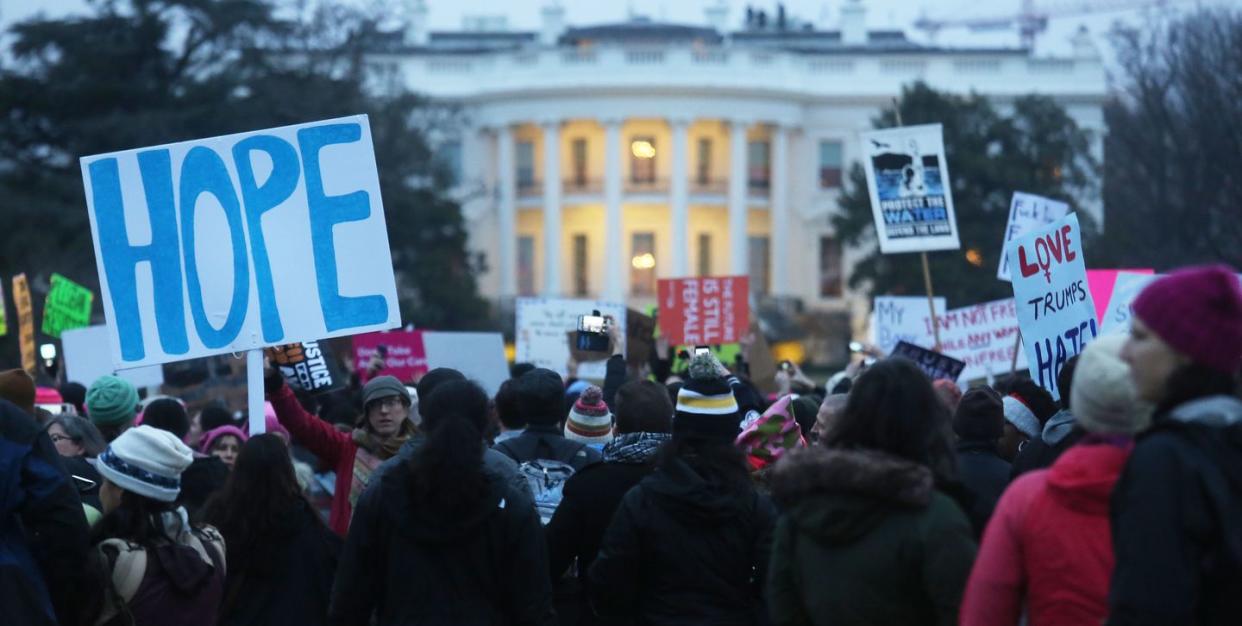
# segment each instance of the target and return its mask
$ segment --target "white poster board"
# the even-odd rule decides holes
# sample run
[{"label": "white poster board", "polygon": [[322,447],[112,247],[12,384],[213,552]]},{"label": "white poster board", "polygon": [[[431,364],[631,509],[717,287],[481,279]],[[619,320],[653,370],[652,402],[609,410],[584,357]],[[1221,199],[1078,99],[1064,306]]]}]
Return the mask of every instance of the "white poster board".
[{"label": "white poster board", "polygon": [[[876,296],[874,300],[874,306],[870,321],[871,329],[871,343],[879,348],[886,355],[891,353],[899,341],[905,341],[929,349],[933,347],[930,324],[926,319],[930,315],[927,297],[889,296]],[[934,301],[937,317],[945,313],[946,303],[944,297],[935,297]]]},{"label": "white poster board", "polygon": [[504,341],[501,333],[424,331],[422,335],[428,369],[444,367],[456,369],[472,380],[480,384],[490,396],[495,396],[500,386],[510,376],[506,359]]},{"label": "white poster board", "polygon": [[351,117],[84,157],[81,164],[104,306],[116,368],[128,368],[392,328],[401,322],[368,117]]},{"label": "white poster board", "polygon": [[950,177],[944,150],[941,124],[930,124],[861,132],[861,143],[866,157],[863,161],[881,253],[896,253],[960,249],[960,244],[951,191]]},{"label": "white poster board", "polygon": [[[963,382],[1008,374],[1014,361],[1015,345],[1017,353],[1017,371],[1025,371],[1027,364],[1023,349],[1017,342],[1018,323],[1015,302],[1011,297],[999,300],[953,309],[938,315],[942,353],[965,362],[966,366],[958,380]],[[918,345],[930,348],[934,343],[933,336],[929,331]],[[929,330],[931,326],[930,318],[924,310],[923,320]]]},{"label": "white poster board", "polygon": [[1113,291],[1103,317],[1100,321],[1101,335],[1127,333],[1130,328],[1130,323],[1133,315],[1131,306],[1134,300],[1143,289],[1149,284],[1160,277],[1159,275],[1124,272],[1120,272],[1117,276]]},{"label": "white poster board", "polygon": [[[603,316],[611,315],[624,330],[626,322],[626,306],[620,303],[579,299],[551,298],[518,298],[516,302],[515,361],[519,363],[526,362],[558,372],[563,376],[567,373],[567,364],[570,355],[567,334],[577,329],[578,316],[591,314],[592,310],[599,310]],[[578,377],[583,379],[602,380],[605,374],[605,361],[579,364]]]},{"label": "white poster board", "polygon": [[1013,192],[1008,221],[1005,231],[997,274],[998,279],[1007,282],[1011,280],[1008,258],[1004,251],[1010,241],[1034,229],[1048,224],[1065,216],[1069,210],[1068,204],[1036,195],[1022,192]]},{"label": "white poster board", "polygon": [[61,340],[66,380],[80,383],[88,387],[101,376],[115,374],[140,388],[161,386],[164,382],[162,365],[157,365],[119,370],[115,368],[108,328],[102,324],[82,328],[67,330],[62,333]]},{"label": "white poster board", "polygon": [[1006,252],[1014,272],[1012,282],[1019,321],[1032,379],[1058,399],[1057,376],[1067,360],[1080,353],[1099,333],[1094,304],[1088,284],[1081,232],[1076,214],[1071,214],[1062,219],[1018,237],[1009,243]]}]

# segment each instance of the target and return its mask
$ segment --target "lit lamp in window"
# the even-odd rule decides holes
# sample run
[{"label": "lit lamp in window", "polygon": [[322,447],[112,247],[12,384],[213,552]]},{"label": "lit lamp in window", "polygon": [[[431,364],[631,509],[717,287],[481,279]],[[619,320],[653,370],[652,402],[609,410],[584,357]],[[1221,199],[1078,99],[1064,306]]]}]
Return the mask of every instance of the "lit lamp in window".
[{"label": "lit lamp in window", "polygon": [[655,149],[651,142],[647,140],[636,140],[631,143],[631,152],[636,158],[645,159],[650,159],[655,157],[656,153]]},{"label": "lit lamp in window", "polygon": [[643,269],[651,269],[655,267],[656,263],[653,253],[644,253],[633,256],[631,263],[633,268],[642,270]]},{"label": "lit lamp in window", "polygon": [[984,261],[981,252],[977,249],[968,249],[965,255],[967,262],[977,267],[982,267]]}]

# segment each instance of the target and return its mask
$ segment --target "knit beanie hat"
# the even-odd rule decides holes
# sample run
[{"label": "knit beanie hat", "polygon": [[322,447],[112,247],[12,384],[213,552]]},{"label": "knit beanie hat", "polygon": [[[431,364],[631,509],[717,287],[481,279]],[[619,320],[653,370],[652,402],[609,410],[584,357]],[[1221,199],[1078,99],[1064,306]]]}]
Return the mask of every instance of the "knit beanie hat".
[{"label": "knit beanie hat", "polygon": [[403,398],[406,404],[413,403],[407,387],[395,377],[390,375],[374,377],[364,385],[362,392],[362,403],[364,410],[373,401],[395,396]]},{"label": "knit beanie hat", "polygon": [[793,395],[787,395],[781,398],[764,412],[761,417],[743,431],[735,441],[735,445],[745,453],[752,469],[757,471],[775,462],[791,450],[808,447],[802,436],[801,429],[793,415]]},{"label": "knit beanie hat", "polygon": [[684,382],[677,396],[673,425],[674,437],[693,437],[734,441],[740,432],[741,417],[738,404],[728,381],[717,373],[713,357],[708,354],[695,356],[690,365],[689,372],[691,377]]},{"label": "knit beanie hat", "polygon": [[1005,405],[1000,395],[990,387],[985,386],[969,389],[962,397],[953,416],[952,428],[962,441],[983,442],[995,441],[1003,437],[1003,425],[1006,418]]},{"label": "knit beanie hat", "polygon": [[235,426],[229,425],[221,426],[204,433],[200,446],[200,452],[207,454],[211,454],[212,445],[220,438],[224,436],[234,436],[238,438],[240,443],[245,443],[248,438],[246,432]]},{"label": "knit beanie hat", "polygon": [[1133,313],[1148,327],[1175,350],[1195,362],[1215,370],[1232,374],[1242,368],[1242,289],[1235,271],[1223,264],[1188,268],[1173,272],[1149,284],[1133,302]]},{"label": "knit beanie hat", "polygon": [[94,465],[101,475],[120,488],[146,497],[165,502],[175,502],[180,492],[180,475],[193,461],[193,452],[172,433],[146,425],[142,425],[127,430],[110,443],[103,453],[95,460]]},{"label": "knit beanie hat", "polygon": [[1042,425],[1035,415],[1019,396],[1011,394],[1002,398],[1004,419],[1010,423],[1018,430],[1031,439],[1039,437],[1042,431]]},{"label": "knit beanie hat", "polygon": [[110,375],[105,375],[96,380],[89,388],[86,397],[86,405],[90,419],[98,426],[120,425],[131,421],[135,418],[139,401],[138,393],[134,386],[126,380]]},{"label": "knit beanie hat", "polygon": [[601,388],[590,384],[580,395],[570,411],[564,427],[564,438],[590,444],[604,444],[612,440],[612,416],[607,405],[603,401]]},{"label": "knit beanie hat", "polygon": [[49,405],[58,407],[64,402],[60,393],[57,389],[49,387],[36,387],[35,405]]},{"label": "knit beanie hat", "polygon": [[25,370],[18,368],[0,372],[0,397],[13,403],[28,414],[33,416],[36,396],[36,388],[34,380]]},{"label": "knit beanie hat", "polygon": [[1134,434],[1145,429],[1150,422],[1152,407],[1139,399],[1129,372],[1129,367],[1121,358],[1121,350],[1126,341],[1125,334],[1116,334],[1099,338],[1090,343],[1082,353],[1074,375],[1071,400],[1076,421],[1085,431],[1102,434]]}]

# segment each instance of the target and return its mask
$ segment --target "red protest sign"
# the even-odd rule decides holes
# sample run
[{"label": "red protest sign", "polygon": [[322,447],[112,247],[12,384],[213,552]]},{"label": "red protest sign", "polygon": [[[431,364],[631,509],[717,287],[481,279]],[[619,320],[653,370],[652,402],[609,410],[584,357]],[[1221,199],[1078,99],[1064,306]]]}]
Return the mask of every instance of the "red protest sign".
[{"label": "red protest sign", "polygon": [[421,330],[407,331],[376,332],[353,336],[355,370],[358,374],[360,382],[364,383],[371,377],[368,372],[368,366],[373,356],[383,348],[383,357],[384,366],[375,375],[391,375],[408,384],[416,381],[429,370]]},{"label": "red protest sign", "polygon": [[705,345],[735,343],[745,334],[749,326],[748,277],[744,276],[662,279],[658,282],[659,322],[661,333],[667,337],[670,344]]}]

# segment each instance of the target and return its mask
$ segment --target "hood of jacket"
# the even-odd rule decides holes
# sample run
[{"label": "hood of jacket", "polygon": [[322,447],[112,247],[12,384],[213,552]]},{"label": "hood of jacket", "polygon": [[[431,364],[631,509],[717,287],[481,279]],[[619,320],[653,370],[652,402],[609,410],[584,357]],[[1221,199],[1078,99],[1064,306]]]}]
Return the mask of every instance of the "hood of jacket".
[{"label": "hood of jacket", "polygon": [[1066,450],[1055,462],[1048,472],[1047,486],[1050,496],[1069,509],[1090,515],[1104,515],[1108,513],[1111,493],[1134,445],[1121,446],[1108,443],[1081,443]]},{"label": "hood of jacket", "polygon": [[813,447],[794,451],[774,467],[769,481],[774,499],[785,509],[800,529],[828,544],[845,544],[863,536],[878,525],[895,510],[925,508],[931,500],[934,490],[932,471],[925,466],[877,450],[848,450]]},{"label": "hood of jacket", "polygon": [[1075,416],[1068,410],[1063,409],[1052,416],[1045,425],[1042,431],[1041,438],[1048,446],[1056,446],[1073,430],[1076,420]]},{"label": "hood of jacket", "polygon": [[741,488],[707,480],[680,458],[672,458],[660,464],[654,472],[641,481],[642,486],[660,506],[675,518],[697,525],[718,525],[736,520],[738,515],[753,505],[753,494]]},{"label": "hood of jacket", "polygon": [[1227,427],[1242,423],[1242,401],[1232,396],[1218,395],[1198,399],[1179,405],[1169,412],[1168,418],[1180,422],[1191,424],[1198,424],[1211,427]]},{"label": "hood of jacket", "polygon": [[383,504],[383,515],[388,519],[390,526],[407,535],[417,542],[427,544],[446,544],[456,542],[470,536],[492,516],[504,508],[513,505],[506,498],[505,483],[488,472],[484,472],[487,482],[486,492],[472,502],[466,510],[453,511],[437,506],[428,506],[415,502],[412,490],[413,471],[407,460],[382,476],[380,498]]}]

